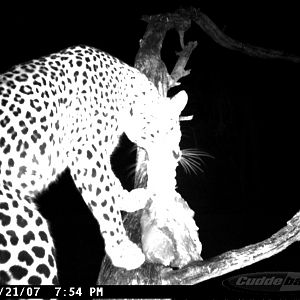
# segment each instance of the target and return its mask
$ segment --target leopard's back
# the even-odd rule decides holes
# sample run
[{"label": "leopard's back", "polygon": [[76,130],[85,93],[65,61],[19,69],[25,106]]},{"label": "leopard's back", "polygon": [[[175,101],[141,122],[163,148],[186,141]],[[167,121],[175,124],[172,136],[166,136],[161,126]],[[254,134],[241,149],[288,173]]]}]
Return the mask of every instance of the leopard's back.
[{"label": "leopard's back", "polygon": [[86,46],[75,46],[62,51],[15,67],[0,77],[0,222],[0,283],[47,284],[57,283],[57,274],[53,242],[47,222],[39,212],[35,204],[36,195],[45,189],[68,167],[77,188],[98,222],[105,241],[106,251],[116,266],[132,269],[141,265],[145,258],[139,247],[130,241],[123,226],[120,210],[134,211],[143,207],[149,196],[142,190],[129,193],[124,189],[111,168],[110,157],[119,141],[120,136],[124,131],[133,142],[146,149],[152,159],[158,155],[158,150],[164,150],[164,155],[177,163],[180,156],[179,140],[180,142],[179,115],[186,102],[185,97],[178,103],[161,98],[153,84],[138,71],[115,58],[97,49]]}]

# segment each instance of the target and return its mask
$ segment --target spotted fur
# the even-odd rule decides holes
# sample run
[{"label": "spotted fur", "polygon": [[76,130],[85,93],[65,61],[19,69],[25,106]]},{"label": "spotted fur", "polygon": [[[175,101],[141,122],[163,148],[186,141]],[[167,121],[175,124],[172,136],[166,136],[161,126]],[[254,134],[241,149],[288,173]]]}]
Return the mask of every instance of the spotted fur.
[{"label": "spotted fur", "polygon": [[180,138],[179,115],[186,103],[186,94],[180,92],[176,99],[161,98],[152,83],[138,71],[113,57],[97,49],[85,46],[75,46],[62,51],[15,67],[0,77],[0,235],[0,284],[57,284],[57,273],[55,259],[55,250],[47,222],[39,212],[35,204],[35,197],[61,174],[68,167],[73,179],[84,200],[98,221],[105,243],[106,251],[116,266],[132,269],[141,265],[145,258],[139,247],[131,242],[126,235],[119,210],[133,211],[144,207],[148,192],[141,188],[130,192],[123,189],[111,168],[110,156],[117,145],[121,134],[125,132],[132,141],[147,150],[150,158],[154,157],[162,146],[167,156],[174,160],[178,160],[180,156],[179,142]]}]

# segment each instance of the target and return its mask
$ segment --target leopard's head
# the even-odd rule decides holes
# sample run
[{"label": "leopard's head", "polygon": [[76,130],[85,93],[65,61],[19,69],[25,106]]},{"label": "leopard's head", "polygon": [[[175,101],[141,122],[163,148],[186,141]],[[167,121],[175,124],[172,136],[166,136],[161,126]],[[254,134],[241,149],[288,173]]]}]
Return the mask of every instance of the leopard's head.
[{"label": "leopard's head", "polygon": [[130,120],[127,124],[127,128],[126,133],[128,137],[140,147],[145,149],[148,155],[149,162],[147,167],[148,179],[150,175],[153,179],[155,178],[149,174],[153,173],[162,178],[175,178],[176,173],[175,170],[181,158],[182,153],[180,149],[181,132],[180,127],[179,118],[182,111],[186,106],[188,98],[186,92],[182,91],[171,98],[164,98],[160,97],[157,101],[153,101],[145,104],[142,108],[138,105],[134,106],[132,110],[132,114]]}]

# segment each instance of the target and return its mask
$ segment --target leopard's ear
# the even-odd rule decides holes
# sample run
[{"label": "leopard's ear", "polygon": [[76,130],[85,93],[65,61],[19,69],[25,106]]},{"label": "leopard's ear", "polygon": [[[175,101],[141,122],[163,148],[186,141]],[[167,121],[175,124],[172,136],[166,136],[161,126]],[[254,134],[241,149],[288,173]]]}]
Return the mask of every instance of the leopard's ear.
[{"label": "leopard's ear", "polygon": [[176,95],[171,98],[171,104],[173,108],[176,112],[179,115],[185,107],[187,103],[188,99],[188,96],[186,92],[185,91],[181,91],[176,94]]}]

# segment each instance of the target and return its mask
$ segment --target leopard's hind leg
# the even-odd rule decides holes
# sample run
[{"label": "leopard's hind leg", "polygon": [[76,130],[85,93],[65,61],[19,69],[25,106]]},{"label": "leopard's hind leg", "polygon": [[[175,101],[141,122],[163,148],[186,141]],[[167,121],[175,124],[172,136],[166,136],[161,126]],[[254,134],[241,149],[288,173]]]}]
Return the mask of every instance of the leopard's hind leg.
[{"label": "leopard's hind leg", "polygon": [[0,285],[11,284],[22,285],[57,284],[57,270],[54,252],[54,247],[47,222],[36,208],[34,203],[30,198],[24,199],[19,199],[20,195],[12,193],[4,189],[0,189],[0,225]]}]

